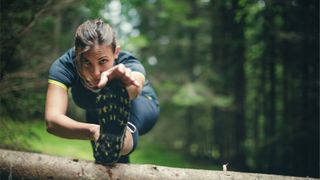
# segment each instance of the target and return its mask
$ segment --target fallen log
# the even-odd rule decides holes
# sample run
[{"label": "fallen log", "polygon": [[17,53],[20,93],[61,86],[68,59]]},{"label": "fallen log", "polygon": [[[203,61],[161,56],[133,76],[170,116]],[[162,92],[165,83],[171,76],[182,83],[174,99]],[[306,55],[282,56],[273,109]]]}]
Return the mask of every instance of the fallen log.
[{"label": "fallen log", "polygon": [[113,166],[105,166],[97,164],[92,161],[85,160],[71,159],[63,157],[52,156],[43,154],[5,150],[0,150],[0,179],[81,179],[125,179],[136,180],[153,179],[157,180],[180,179],[223,179],[242,179],[246,180],[251,179],[296,180],[299,179],[304,180],[313,178],[308,178],[284,176],[249,173],[245,173],[226,171],[199,170],[193,169],[174,168],[154,165],[126,164],[117,164]]}]

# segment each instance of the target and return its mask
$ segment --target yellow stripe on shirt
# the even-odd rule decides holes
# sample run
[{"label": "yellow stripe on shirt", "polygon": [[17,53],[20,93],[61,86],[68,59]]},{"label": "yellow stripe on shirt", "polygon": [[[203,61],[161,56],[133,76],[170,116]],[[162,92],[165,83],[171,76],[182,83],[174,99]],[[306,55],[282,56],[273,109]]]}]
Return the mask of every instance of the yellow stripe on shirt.
[{"label": "yellow stripe on shirt", "polygon": [[55,80],[50,79],[49,78],[48,83],[54,84],[66,90],[68,90],[67,86],[64,84],[60,82]]}]

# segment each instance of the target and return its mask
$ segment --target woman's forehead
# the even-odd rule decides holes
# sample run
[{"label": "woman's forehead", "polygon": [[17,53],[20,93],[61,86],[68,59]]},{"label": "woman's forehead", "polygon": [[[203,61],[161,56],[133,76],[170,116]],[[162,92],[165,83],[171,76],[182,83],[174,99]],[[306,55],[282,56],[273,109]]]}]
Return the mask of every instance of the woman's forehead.
[{"label": "woman's forehead", "polygon": [[109,56],[113,55],[112,47],[109,45],[101,44],[103,45],[95,45],[91,47],[88,51],[84,53],[84,56],[88,59],[95,58],[99,57],[97,58],[104,56]]}]

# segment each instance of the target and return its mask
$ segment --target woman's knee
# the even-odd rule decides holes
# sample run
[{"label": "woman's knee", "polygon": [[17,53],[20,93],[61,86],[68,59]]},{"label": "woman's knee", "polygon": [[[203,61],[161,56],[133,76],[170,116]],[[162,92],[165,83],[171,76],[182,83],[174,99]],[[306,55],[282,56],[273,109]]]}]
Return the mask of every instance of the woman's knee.
[{"label": "woman's knee", "polygon": [[152,129],[156,123],[159,115],[160,109],[158,105],[156,103],[149,99],[143,96],[141,96],[132,102],[131,111],[130,121],[135,124],[138,130],[139,130],[139,134],[142,135],[146,133]]}]

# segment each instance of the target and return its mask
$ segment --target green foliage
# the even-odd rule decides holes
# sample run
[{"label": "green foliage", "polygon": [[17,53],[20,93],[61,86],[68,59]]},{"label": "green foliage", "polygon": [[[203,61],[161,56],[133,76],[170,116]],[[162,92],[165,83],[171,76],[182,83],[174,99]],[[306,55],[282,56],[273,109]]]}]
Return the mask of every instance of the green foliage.
[{"label": "green foliage", "polygon": [[123,45],[123,48],[127,50],[132,52],[136,52],[140,49],[146,48],[149,44],[149,42],[147,38],[148,37],[142,36],[144,35],[141,35],[137,36],[129,38],[129,39],[126,44]]},{"label": "green foliage", "polygon": [[211,90],[202,83],[197,82],[195,83],[187,83],[180,87],[178,91],[173,95],[173,100],[172,98],[173,103],[179,106],[187,107],[191,106],[192,107],[210,107],[214,106],[222,108],[226,108],[231,106],[233,102],[232,97],[225,96],[221,95],[214,95]]},{"label": "green foliage", "polygon": [[88,12],[87,18],[96,18],[101,17],[100,12],[100,11],[108,1],[107,2],[103,0],[85,0],[83,6],[82,5],[83,10],[85,8],[89,10],[89,14]]},{"label": "green foliage", "polygon": [[[60,138],[46,132],[44,121],[30,121],[26,122],[12,121],[9,117],[0,122],[0,124],[3,128],[0,133],[0,137],[2,140],[0,144],[0,148],[3,148],[19,150],[25,150],[35,152],[72,158],[76,158],[88,160],[94,160],[91,145],[89,141],[79,140],[71,140]],[[149,137],[142,137],[137,148],[130,158],[132,163],[145,164],[154,164],[166,166],[185,168],[217,169],[218,167],[211,165],[210,166],[200,163],[194,163],[190,161],[178,152],[170,150],[170,151],[166,148],[158,143],[154,143]]]},{"label": "green foliage", "polygon": [[186,106],[186,107],[190,106],[194,107],[193,106],[197,107],[198,106],[208,106],[212,105],[213,100],[213,96],[209,90],[203,84],[197,83],[188,83],[184,85],[180,88],[180,89],[173,97],[173,102],[178,105],[182,106]]},{"label": "green foliage", "polygon": [[[319,11],[319,2],[298,0],[280,1],[251,1],[247,0],[233,1],[215,1],[197,0],[193,1],[145,0],[97,1],[88,0],[84,1],[53,1],[44,8],[46,1],[1,1],[1,54],[0,65],[1,73],[6,72],[0,81],[0,105],[1,123],[4,117],[11,117],[20,122],[35,118],[43,118],[47,73],[52,62],[73,45],[74,31],[79,24],[89,18],[102,18],[113,26],[122,48],[131,51],[141,60],[147,71],[147,77],[154,86],[161,104],[161,115],[153,133],[146,135],[152,137],[152,143],[141,144],[140,148],[146,151],[137,151],[133,158],[135,162],[157,163],[174,166],[189,167],[176,162],[162,162],[162,156],[169,157],[178,162],[186,157],[201,160],[218,165],[229,162],[234,170],[240,170],[304,176],[317,176],[319,151],[319,101],[319,42],[319,19],[317,15]],[[5,139],[6,148],[12,139],[15,144],[25,143],[16,135],[9,132],[12,125],[3,123],[5,130],[0,137]],[[71,102],[67,114],[78,120],[84,120],[84,112],[80,110]],[[58,148],[51,151],[47,149],[43,152],[72,155],[71,151],[75,151],[65,140],[62,146],[72,149],[67,153]],[[110,2],[121,4],[116,16],[112,16]],[[84,146],[76,143],[71,145],[90,152],[88,144]],[[44,134],[36,130],[25,137],[37,140],[32,134]],[[52,140],[54,145],[62,142],[58,139]],[[20,128],[19,132],[28,134],[27,130]],[[37,149],[45,145],[39,143]],[[27,129],[32,128],[25,122]],[[86,154],[78,157],[88,157]]]}]

